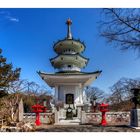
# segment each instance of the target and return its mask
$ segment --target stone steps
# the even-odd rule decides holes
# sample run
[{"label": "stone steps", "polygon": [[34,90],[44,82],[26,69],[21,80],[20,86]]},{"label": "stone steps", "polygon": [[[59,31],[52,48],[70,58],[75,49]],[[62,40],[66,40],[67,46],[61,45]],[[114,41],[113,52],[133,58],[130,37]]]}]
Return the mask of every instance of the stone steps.
[{"label": "stone steps", "polygon": [[75,119],[71,120],[60,119],[59,124],[54,124],[57,125],[79,125],[80,124],[80,120],[79,119]]}]

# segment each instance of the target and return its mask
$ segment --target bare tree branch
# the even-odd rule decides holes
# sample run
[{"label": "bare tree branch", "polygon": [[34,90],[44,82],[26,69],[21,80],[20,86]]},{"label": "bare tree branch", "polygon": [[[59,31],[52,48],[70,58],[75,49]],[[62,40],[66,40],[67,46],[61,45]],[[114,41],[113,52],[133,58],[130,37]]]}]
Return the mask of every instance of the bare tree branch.
[{"label": "bare tree branch", "polygon": [[110,8],[112,9],[107,8],[105,10],[104,8],[102,13],[103,17],[102,20],[100,23],[100,35],[105,38],[106,38],[107,42],[117,47],[121,48],[121,50],[126,50],[131,49],[135,50],[140,51],[140,9],[120,9]]}]

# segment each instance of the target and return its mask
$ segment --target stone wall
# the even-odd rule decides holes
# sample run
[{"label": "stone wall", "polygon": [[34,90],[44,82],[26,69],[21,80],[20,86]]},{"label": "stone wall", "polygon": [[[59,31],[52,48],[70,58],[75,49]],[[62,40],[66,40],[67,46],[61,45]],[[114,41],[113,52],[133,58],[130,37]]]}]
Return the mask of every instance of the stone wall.
[{"label": "stone wall", "polygon": [[[106,115],[106,119],[108,123],[108,124],[121,125],[126,125],[130,123],[130,112],[107,112]],[[83,124],[93,123],[94,124],[99,124],[101,121],[101,113],[85,113],[83,110],[82,113],[81,120]]]},{"label": "stone wall", "polygon": [[[48,124],[53,124],[54,122],[54,113],[40,113],[40,119],[41,123]],[[24,113],[23,116],[24,119],[22,120],[29,122],[35,122],[36,114],[34,113]]]},{"label": "stone wall", "polygon": [[[130,112],[107,112],[106,115],[106,119],[108,123],[108,124],[113,125],[129,125],[130,123]],[[101,120],[101,113],[87,113],[84,111],[82,111],[81,116],[81,123],[84,124],[100,124]],[[57,111],[57,115],[56,117],[58,118],[55,118],[55,116],[56,114],[52,113],[43,113],[39,114],[41,115],[40,119],[42,123],[49,124],[54,124],[57,119],[57,123],[56,121],[57,124],[60,120],[58,119],[62,118],[64,112],[59,112]],[[35,113],[24,113],[24,121],[31,122],[35,123]]]}]

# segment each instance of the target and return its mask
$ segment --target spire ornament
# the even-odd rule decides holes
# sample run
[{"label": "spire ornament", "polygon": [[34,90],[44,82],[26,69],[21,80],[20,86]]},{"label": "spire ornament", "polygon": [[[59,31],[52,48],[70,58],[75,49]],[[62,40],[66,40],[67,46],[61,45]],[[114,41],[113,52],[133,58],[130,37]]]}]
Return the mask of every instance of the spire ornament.
[{"label": "spire ornament", "polygon": [[66,23],[68,26],[67,39],[72,39],[72,35],[70,25],[71,27],[72,22],[70,18],[68,18],[68,21],[67,19]]}]

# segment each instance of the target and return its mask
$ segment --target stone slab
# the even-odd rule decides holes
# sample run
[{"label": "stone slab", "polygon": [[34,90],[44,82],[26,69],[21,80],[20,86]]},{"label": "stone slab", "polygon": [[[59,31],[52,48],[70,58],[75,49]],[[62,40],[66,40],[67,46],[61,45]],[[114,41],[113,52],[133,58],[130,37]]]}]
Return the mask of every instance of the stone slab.
[{"label": "stone slab", "polygon": [[133,109],[132,108],[131,113],[130,126],[136,127],[140,127],[140,109]]},{"label": "stone slab", "polygon": [[18,111],[19,109],[18,114],[18,121],[22,121],[23,119],[24,108],[23,105],[23,100],[21,99],[18,106]]},{"label": "stone slab", "polygon": [[140,127],[136,127],[132,126],[129,125],[128,127],[135,129],[140,130]]}]

